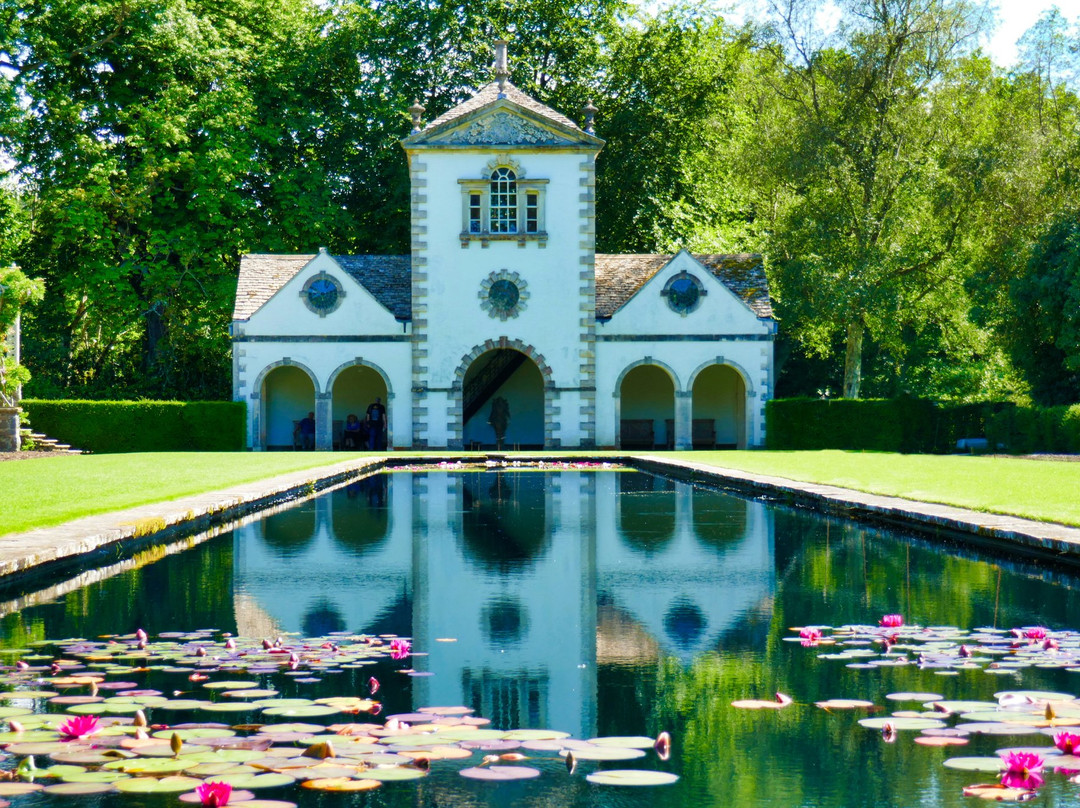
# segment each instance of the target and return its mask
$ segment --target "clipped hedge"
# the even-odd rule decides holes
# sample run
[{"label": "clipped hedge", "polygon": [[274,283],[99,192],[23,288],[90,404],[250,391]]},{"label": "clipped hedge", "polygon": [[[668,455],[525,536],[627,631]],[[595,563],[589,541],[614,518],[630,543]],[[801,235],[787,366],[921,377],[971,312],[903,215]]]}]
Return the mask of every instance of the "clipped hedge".
[{"label": "clipped hedge", "polygon": [[1068,406],[1058,406],[1044,408],[1013,406],[1000,410],[989,419],[986,434],[991,446],[996,446],[1013,453],[1080,453],[1080,404]]},{"label": "clipped hedge", "polygon": [[32,428],[80,449],[97,453],[160,451],[243,451],[246,441],[246,405],[241,402],[106,401],[25,399],[20,404],[28,414]]},{"label": "clipped hedge", "polygon": [[915,398],[881,399],[838,399],[796,398],[771,400],[766,405],[767,448],[781,450],[841,449],[917,453],[946,453],[956,451],[957,441],[962,438],[989,437],[989,424],[999,411],[1013,409],[1013,405],[998,403],[961,404],[941,403]]}]

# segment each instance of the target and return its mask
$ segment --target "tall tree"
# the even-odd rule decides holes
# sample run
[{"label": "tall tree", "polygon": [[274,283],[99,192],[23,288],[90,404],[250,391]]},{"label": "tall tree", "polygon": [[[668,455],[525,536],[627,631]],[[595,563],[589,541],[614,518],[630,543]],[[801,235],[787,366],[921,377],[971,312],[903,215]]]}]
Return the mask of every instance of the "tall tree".
[{"label": "tall tree", "polygon": [[785,0],[773,4],[775,23],[770,51],[775,65],[769,84],[775,102],[763,112],[773,119],[761,131],[762,200],[758,211],[771,219],[769,244],[776,288],[791,316],[786,325],[804,344],[826,353],[837,336],[844,342],[843,395],[858,398],[861,389],[864,346],[868,334],[880,343],[901,345],[903,331],[928,304],[948,305],[949,291],[962,290],[963,268],[955,259],[973,215],[980,178],[989,168],[970,158],[973,144],[948,104],[956,100],[948,89],[965,80],[956,74],[957,64],[987,24],[983,9],[959,0],[846,0],[840,3],[843,22],[833,37],[814,36],[815,3],[810,0]]}]

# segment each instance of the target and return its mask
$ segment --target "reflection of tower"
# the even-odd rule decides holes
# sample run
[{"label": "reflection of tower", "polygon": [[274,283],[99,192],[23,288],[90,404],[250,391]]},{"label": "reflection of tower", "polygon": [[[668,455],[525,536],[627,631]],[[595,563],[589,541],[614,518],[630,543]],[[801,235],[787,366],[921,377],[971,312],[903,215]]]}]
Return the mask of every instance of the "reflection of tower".
[{"label": "reflection of tower", "polygon": [[[430,669],[436,675],[414,682],[416,703],[467,704],[501,727],[549,727],[582,735],[595,729],[595,630],[594,547],[591,530],[583,529],[593,510],[594,476],[580,473],[546,474],[490,472],[465,475],[426,475],[427,490],[415,515],[418,535],[426,525],[449,524],[452,535],[424,542],[426,557],[417,567],[414,627],[417,646],[431,650]],[[446,503],[460,505],[451,512]]]}]

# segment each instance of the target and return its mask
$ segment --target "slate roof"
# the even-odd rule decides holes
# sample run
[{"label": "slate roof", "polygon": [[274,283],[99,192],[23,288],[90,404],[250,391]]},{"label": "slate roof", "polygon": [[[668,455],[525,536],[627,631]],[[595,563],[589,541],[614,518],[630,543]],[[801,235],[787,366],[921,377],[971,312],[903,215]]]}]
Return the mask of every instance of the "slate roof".
[{"label": "slate roof", "polygon": [[[616,312],[659,271],[675,257],[668,254],[596,254],[596,317],[607,320]],[[400,321],[411,318],[411,258],[407,256],[354,255],[333,257],[349,275],[362,285]],[[246,320],[315,256],[250,254],[243,256],[233,319]],[[773,314],[761,254],[693,254],[694,258],[700,262],[723,284],[746,303],[759,318],[771,318]]]},{"label": "slate roof", "polygon": [[399,320],[411,320],[411,257],[406,255],[396,256],[366,255],[335,255],[333,257],[347,273],[363,286],[386,308]]},{"label": "slate roof", "polygon": [[[343,270],[368,290],[376,300],[391,312],[396,318],[406,320],[411,317],[411,262],[408,256],[355,255],[351,256],[333,256]],[[233,320],[247,320],[310,261],[316,255],[289,255],[250,254],[242,256],[236,298],[233,315]]]},{"label": "slate roof", "polygon": [[305,265],[315,257],[314,255],[293,255],[247,254],[242,256],[233,315],[233,320],[246,320],[260,308]]},{"label": "slate roof", "polygon": [[[595,254],[596,289],[596,316],[600,319],[608,319],[616,312],[660,270],[669,263],[674,255],[646,254]],[[692,254],[700,262],[723,284],[746,303],[758,318],[772,318],[773,314],[761,254],[742,253],[738,254]]]},{"label": "slate roof", "polygon": [[[427,124],[422,131],[427,131],[448,124],[498,100],[499,87],[497,82],[492,82],[481,89],[476,95],[451,109]],[[534,99],[509,82],[505,83],[505,95],[507,100],[555,124],[584,132],[573,120]]]}]

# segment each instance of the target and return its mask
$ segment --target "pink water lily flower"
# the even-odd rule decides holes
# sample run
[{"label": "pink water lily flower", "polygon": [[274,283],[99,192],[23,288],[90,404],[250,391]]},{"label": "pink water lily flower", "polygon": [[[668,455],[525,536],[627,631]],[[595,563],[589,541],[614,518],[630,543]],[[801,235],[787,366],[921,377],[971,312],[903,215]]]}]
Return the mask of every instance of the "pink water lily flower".
[{"label": "pink water lily flower", "polygon": [[1080,747],[1080,734],[1077,734],[1063,731],[1058,733],[1053,736],[1054,744],[1062,753],[1069,755],[1075,755]]},{"label": "pink water lily flower", "polygon": [[390,655],[392,659],[399,660],[404,659],[410,655],[411,649],[411,642],[406,639],[393,639],[390,645]]},{"label": "pink water lily flower", "polygon": [[809,647],[816,646],[822,638],[822,632],[818,629],[810,627],[803,627],[800,631],[801,644],[805,647]]},{"label": "pink water lily flower", "polygon": [[202,806],[207,806],[207,808],[220,808],[228,804],[232,793],[232,786],[228,783],[217,781],[207,781],[196,787],[196,793],[200,800]]},{"label": "pink water lily flower", "polygon": [[1044,765],[1044,760],[1039,754],[1028,752],[1009,752],[1003,759],[1005,768],[1002,772],[1001,777],[1002,784],[1011,788],[1018,788],[1030,790],[1038,789],[1044,781],[1040,773]]},{"label": "pink water lily flower", "polygon": [[888,628],[898,628],[904,626],[904,620],[902,615],[898,614],[885,614],[879,622],[880,626]]},{"label": "pink water lily flower", "polygon": [[1034,642],[1040,642],[1046,639],[1048,635],[1047,630],[1043,627],[1034,627],[1024,630],[1024,638]]},{"label": "pink water lily flower", "polygon": [[75,716],[59,726],[58,730],[64,738],[70,740],[88,737],[96,732],[99,728],[99,723],[97,717],[90,715]]}]

